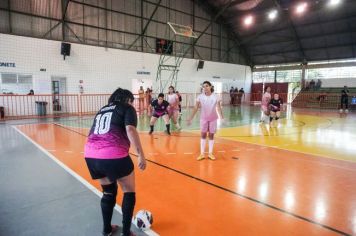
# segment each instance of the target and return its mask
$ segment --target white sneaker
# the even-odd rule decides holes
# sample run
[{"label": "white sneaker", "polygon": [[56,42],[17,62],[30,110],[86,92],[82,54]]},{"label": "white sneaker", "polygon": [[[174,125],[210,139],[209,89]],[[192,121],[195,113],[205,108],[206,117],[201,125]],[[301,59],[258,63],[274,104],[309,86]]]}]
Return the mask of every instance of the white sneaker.
[{"label": "white sneaker", "polygon": [[350,111],[347,109],[346,108],[345,113],[348,113]]},{"label": "white sneaker", "polygon": [[175,126],[177,130],[181,130],[181,126],[177,123]]},{"label": "white sneaker", "polygon": [[341,109],[340,108],[339,113],[343,113],[343,109]]}]

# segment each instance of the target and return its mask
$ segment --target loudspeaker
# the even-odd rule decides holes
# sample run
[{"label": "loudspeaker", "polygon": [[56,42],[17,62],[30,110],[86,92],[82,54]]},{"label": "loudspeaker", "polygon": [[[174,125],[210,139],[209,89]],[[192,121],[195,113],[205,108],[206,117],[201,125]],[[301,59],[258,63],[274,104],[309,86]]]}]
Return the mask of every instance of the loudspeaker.
[{"label": "loudspeaker", "polygon": [[200,60],[199,60],[197,69],[203,69],[204,65],[204,61]]},{"label": "loudspeaker", "polygon": [[61,55],[66,56],[70,56],[71,44],[67,43],[62,43],[61,46]]}]

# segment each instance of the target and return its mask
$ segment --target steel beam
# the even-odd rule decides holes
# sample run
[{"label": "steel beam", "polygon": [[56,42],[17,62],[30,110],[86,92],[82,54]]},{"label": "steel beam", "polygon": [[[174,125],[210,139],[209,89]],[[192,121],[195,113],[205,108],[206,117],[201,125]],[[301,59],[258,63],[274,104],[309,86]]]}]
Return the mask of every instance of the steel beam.
[{"label": "steel beam", "polygon": [[10,33],[12,33],[12,26],[11,11],[11,0],[8,0],[8,9],[9,13],[8,11],[9,29]]},{"label": "steel beam", "polygon": [[[347,62],[341,63],[335,62],[337,63],[326,63],[314,64],[310,64],[306,65],[305,69],[313,69],[328,68],[347,67],[356,67],[356,62]],[[303,65],[299,64],[301,65],[287,65],[283,66],[267,67],[254,68],[253,67],[252,72],[262,72],[273,71],[278,70],[276,71],[295,70],[299,70],[303,69]]]},{"label": "steel beam", "polygon": [[[355,44],[351,43],[349,44],[332,45],[325,47],[320,47],[308,48],[310,49],[306,48],[305,47],[305,51],[311,51],[323,49],[330,48],[347,47],[353,46]],[[259,56],[276,55],[285,54],[283,53],[299,52],[296,50],[289,50],[287,51],[279,52],[279,51],[267,53],[255,54],[251,55],[254,57]]]},{"label": "steel beam", "polygon": [[[291,17],[288,15],[287,17],[289,25],[290,23],[290,28],[293,33],[295,37],[295,40],[299,48],[299,52],[301,56],[301,62],[305,62],[306,60],[306,56],[302,45],[299,37],[295,26],[293,22]],[[280,3],[280,0],[274,0],[275,5],[278,7],[281,12],[283,12],[283,10]],[[285,15],[287,15],[286,13]]]},{"label": "steel beam", "polygon": [[159,7],[162,0],[158,0],[160,1],[156,4],[156,6],[151,15],[148,21],[143,29],[141,33],[128,48],[129,51],[132,47],[138,40],[139,39],[144,36],[146,32],[149,25],[158,9],[158,7]]},{"label": "steel beam", "polygon": [[[310,36],[306,36],[300,37],[301,40],[308,39],[312,39],[322,37],[337,35],[341,34],[345,34],[356,33],[356,30],[351,30],[351,29],[348,31],[342,31],[330,33],[314,35]],[[261,46],[272,45],[274,44],[287,43],[292,41],[290,40],[286,41],[283,41],[269,42],[258,44],[253,44],[249,45],[250,47]]]},{"label": "steel beam", "polygon": [[[344,20],[349,20],[352,18],[356,18],[356,14],[352,14],[354,15],[345,16],[333,19],[328,20],[324,20],[319,22],[303,23],[295,25],[296,28],[302,27],[315,25],[327,23]],[[284,27],[280,28],[268,30],[267,30],[259,34],[258,37],[266,34],[278,32],[290,29],[287,27]],[[255,35],[248,35],[244,36],[247,38],[250,37],[254,37],[254,38],[249,40],[248,42],[250,42],[256,39]],[[247,44],[247,42],[246,42],[243,44]]]}]

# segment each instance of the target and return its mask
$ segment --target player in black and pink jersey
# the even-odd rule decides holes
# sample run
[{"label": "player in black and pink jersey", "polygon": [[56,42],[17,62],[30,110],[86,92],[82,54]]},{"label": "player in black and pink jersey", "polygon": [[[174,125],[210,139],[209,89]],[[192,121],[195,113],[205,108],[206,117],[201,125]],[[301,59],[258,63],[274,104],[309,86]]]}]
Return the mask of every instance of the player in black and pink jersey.
[{"label": "player in black and pink jersey", "polygon": [[111,221],[114,207],[116,203],[117,189],[119,184],[124,192],[122,204],[123,224],[122,235],[126,236],[130,235],[130,229],[132,217],[136,199],[135,190],[134,165],[129,154],[130,144],[133,143],[138,156],[138,166],[141,170],[145,170],[146,164],[145,157],[136,128],[137,124],[137,117],[135,108],[131,105],[134,99],[133,95],[129,90],[118,88],[110,97],[107,105],[100,109],[96,115],[88,137],[84,152],[85,158],[90,174],[93,179],[98,179],[103,189],[103,195],[101,199],[101,205],[103,221],[103,236],[111,235],[119,227],[116,225],[111,225]]},{"label": "player in black and pink jersey", "polygon": [[280,111],[284,109],[283,105],[283,101],[279,96],[279,94],[274,94],[273,98],[271,99],[269,103],[270,115],[270,124],[271,126],[274,125],[273,122],[274,119],[276,123],[277,122],[280,117]]},{"label": "player in black and pink jersey", "polygon": [[170,131],[170,126],[169,119],[168,110],[170,106],[168,102],[165,100],[164,99],[164,94],[162,93],[160,93],[157,99],[153,100],[150,106],[149,110],[152,110],[152,115],[150,123],[150,129],[149,134],[152,134],[154,130],[154,126],[158,118],[162,117],[166,125],[166,132],[169,136],[171,134]]}]

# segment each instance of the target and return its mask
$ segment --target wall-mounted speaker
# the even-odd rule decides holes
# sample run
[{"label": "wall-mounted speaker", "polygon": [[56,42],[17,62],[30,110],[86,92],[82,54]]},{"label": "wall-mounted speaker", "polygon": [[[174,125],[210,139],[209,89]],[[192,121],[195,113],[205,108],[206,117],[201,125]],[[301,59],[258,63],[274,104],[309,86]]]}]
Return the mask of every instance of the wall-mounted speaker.
[{"label": "wall-mounted speaker", "polygon": [[67,43],[63,43],[62,41],[61,46],[61,55],[62,55],[64,56],[64,60],[66,55],[67,56],[70,56],[71,44]]},{"label": "wall-mounted speaker", "polygon": [[204,61],[200,60],[199,59],[197,70],[199,69],[203,69],[204,65]]}]

